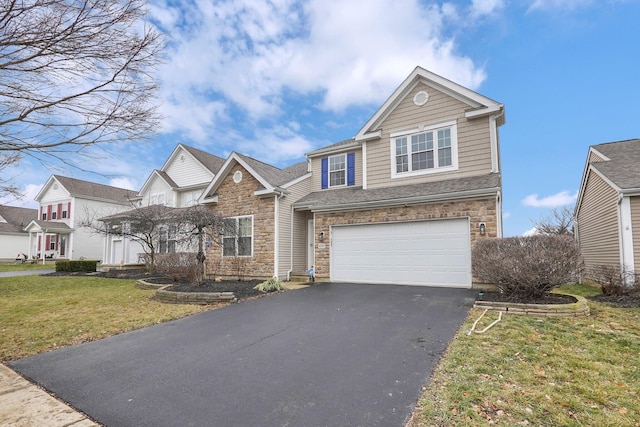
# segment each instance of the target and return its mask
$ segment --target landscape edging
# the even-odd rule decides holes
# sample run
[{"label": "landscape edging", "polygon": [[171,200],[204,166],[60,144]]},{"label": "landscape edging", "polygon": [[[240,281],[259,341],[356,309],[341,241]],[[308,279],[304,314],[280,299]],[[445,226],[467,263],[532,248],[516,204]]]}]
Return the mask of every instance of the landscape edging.
[{"label": "landscape edging", "polygon": [[500,311],[506,314],[514,314],[543,317],[570,317],[589,316],[590,312],[589,307],[585,298],[580,296],[555,291],[556,294],[570,296],[578,300],[574,303],[562,304],[530,304],[486,301],[475,301],[473,308],[484,309],[495,311]]},{"label": "landscape edging", "polygon": [[233,303],[237,302],[237,298],[233,292],[181,292],[165,290],[173,285],[161,284],[156,284],[150,283],[142,279],[136,280],[136,286],[141,289],[157,290],[153,298],[163,303],[182,304],[191,304],[202,305],[220,303]]}]

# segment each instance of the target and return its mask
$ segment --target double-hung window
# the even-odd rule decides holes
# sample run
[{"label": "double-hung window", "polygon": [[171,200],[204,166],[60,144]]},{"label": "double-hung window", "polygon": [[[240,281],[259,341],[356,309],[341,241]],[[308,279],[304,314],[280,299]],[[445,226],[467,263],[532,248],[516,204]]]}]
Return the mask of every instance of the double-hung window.
[{"label": "double-hung window", "polygon": [[223,241],[223,256],[227,257],[242,256],[252,256],[253,240],[253,216],[242,216],[238,217],[227,218],[224,220]]},{"label": "double-hung window", "polygon": [[345,185],[346,181],[346,154],[341,154],[335,156],[329,157],[329,187],[340,186]]},{"label": "double-hung window", "polygon": [[393,177],[436,172],[440,170],[452,170],[457,169],[457,148],[456,125],[454,121],[442,124],[409,131],[392,133]]}]

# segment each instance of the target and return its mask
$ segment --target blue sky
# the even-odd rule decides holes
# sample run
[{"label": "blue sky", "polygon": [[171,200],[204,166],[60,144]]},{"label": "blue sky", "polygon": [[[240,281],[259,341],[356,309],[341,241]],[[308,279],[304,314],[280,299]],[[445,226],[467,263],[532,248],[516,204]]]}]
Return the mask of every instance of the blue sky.
[{"label": "blue sky", "polygon": [[7,171],[28,195],[21,201],[2,200],[14,205],[35,207],[33,198],[52,172],[138,190],[154,168],[160,168],[177,144],[184,143],[224,157],[234,150],[282,167],[303,159],[304,153],[325,145],[352,137],[417,64],[505,104],[507,122],[500,129],[503,192],[504,236],[520,235],[533,228],[533,222],[553,208],[574,205],[589,145],[640,137],[640,0],[484,0],[437,2],[417,0],[314,0],[310,1],[278,0],[181,1],[149,0],[150,20],[167,35],[168,45],[165,64],[157,72],[162,84],[160,109],[165,118],[157,136],[148,142],[121,144],[96,153],[96,158],[75,159],[86,171],[67,169],[26,158],[17,169]]}]

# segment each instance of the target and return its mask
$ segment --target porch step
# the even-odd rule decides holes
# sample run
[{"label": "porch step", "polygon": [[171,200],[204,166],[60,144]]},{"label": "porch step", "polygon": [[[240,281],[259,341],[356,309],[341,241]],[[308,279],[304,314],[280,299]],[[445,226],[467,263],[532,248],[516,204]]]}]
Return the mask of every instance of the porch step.
[{"label": "porch step", "polygon": [[297,274],[295,275],[291,275],[290,278],[290,282],[293,283],[306,283],[310,281],[309,279],[310,279],[308,275]]}]

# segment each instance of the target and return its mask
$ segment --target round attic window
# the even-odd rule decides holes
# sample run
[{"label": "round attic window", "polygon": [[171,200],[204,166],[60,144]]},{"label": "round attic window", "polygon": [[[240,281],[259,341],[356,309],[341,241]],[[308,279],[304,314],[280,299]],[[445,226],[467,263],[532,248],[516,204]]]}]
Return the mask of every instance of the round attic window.
[{"label": "round attic window", "polygon": [[236,171],[233,176],[233,179],[235,183],[240,183],[242,179],[242,175],[243,176],[241,171]]},{"label": "round attic window", "polygon": [[429,96],[427,92],[423,91],[418,91],[414,96],[413,100],[414,104],[418,106],[422,106],[426,104],[429,98]]}]

